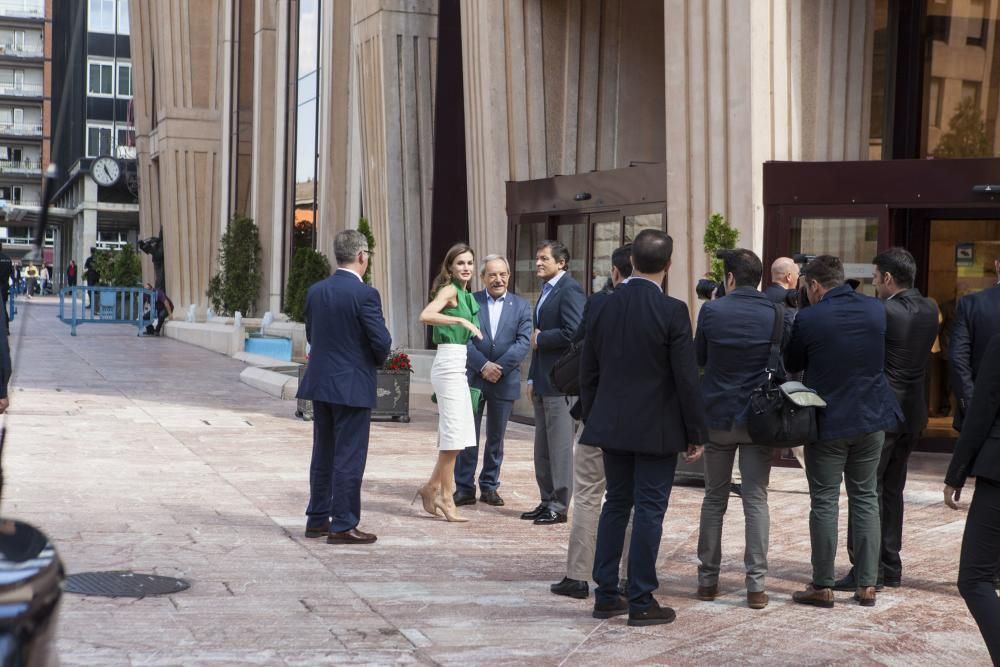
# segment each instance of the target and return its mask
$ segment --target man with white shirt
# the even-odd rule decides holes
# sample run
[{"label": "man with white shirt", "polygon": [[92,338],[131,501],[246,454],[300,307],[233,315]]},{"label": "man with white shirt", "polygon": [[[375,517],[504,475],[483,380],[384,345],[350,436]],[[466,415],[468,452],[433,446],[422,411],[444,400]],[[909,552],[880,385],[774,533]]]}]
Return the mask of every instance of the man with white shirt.
[{"label": "man with white shirt", "polygon": [[521,519],[533,521],[535,525],[565,524],[573,485],[573,443],[575,423],[570,413],[570,398],[551,385],[549,375],[551,368],[570,345],[580,324],[586,299],[580,284],[565,272],[570,259],[568,250],[560,241],[546,240],[538,245],[536,251],[536,275],[542,282],[542,292],[534,311],[535,328],[531,337],[532,359],[529,371],[528,392],[533,404],[535,423],[534,457],[535,473],[541,500],[535,509],[521,514]]},{"label": "man with white shirt", "polygon": [[478,461],[480,432],[484,410],[487,415],[486,439],[482,469],[479,476],[480,500],[492,506],[503,506],[504,502],[498,493],[500,469],[502,463],[505,431],[515,402],[519,397],[521,376],[520,365],[529,352],[532,327],[531,307],[526,300],[507,291],[510,272],[508,260],[503,255],[489,255],[484,258],[481,268],[481,278],[486,288],[473,294],[479,305],[479,322],[483,338],[471,338],[467,344],[467,373],[470,386],[481,389],[484,400],[475,412],[476,446],[463,449],[456,462],[455,471],[456,491],[453,498],[457,506],[476,504],[475,474]]}]

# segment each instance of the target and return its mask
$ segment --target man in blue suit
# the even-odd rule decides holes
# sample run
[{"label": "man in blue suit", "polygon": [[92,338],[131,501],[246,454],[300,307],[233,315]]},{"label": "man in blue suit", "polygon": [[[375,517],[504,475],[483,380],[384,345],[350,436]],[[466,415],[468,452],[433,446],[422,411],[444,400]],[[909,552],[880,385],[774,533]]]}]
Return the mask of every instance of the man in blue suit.
[{"label": "man in blue suit", "polygon": [[[950,355],[952,382],[958,403],[958,408],[954,421],[954,429],[961,431],[966,408],[971,402],[973,387],[988,342],[993,335],[1000,332],[1000,281],[998,284],[985,290],[964,296],[958,302],[950,342]],[[995,257],[994,268],[1000,279],[1000,255]]]},{"label": "man in blue suit", "polygon": [[329,544],[368,544],[376,541],[376,536],[359,530],[361,484],[367,457],[371,411],[376,401],[376,370],[385,360],[390,350],[391,338],[384,321],[379,293],[362,281],[371,254],[365,236],[356,230],[346,230],[337,234],[333,245],[338,268],[334,274],[309,288],[306,299],[305,319],[307,339],[311,346],[309,363],[296,398],[314,401],[313,449],[310,467],[310,498],[307,510],[306,537],[326,537]]},{"label": "man in blue suit", "polygon": [[[672,255],[672,239],[660,230],[643,229],[632,243],[633,273],[628,282],[612,294],[586,332],[581,360],[580,396],[584,426],[579,443],[602,448],[606,480],[606,500],[599,520],[593,577],[597,584],[593,617],[607,618],[628,613],[628,626],[642,626],[669,623],[675,619],[674,610],[659,605],[653,595],[658,586],[656,566],[664,519],[679,453],[685,452],[689,464],[699,459],[706,437],[705,418],[699,389],[689,311],[685,303],[664,295],[661,286]],[[629,514],[635,508],[628,560],[627,600],[618,593],[619,571]]]},{"label": "man in blue suit", "polygon": [[535,424],[534,455],[535,474],[540,494],[540,502],[535,508],[520,515],[522,520],[531,520],[536,525],[551,525],[565,522],[573,488],[573,444],[575,423],[570,411],[570,398],[552,386],[549,380],[549,371],[570,345],[582,319],[586,298],[580,284],[566,272],[570,258],[568,250],[561,242],[546,239],[536,248],[536,276],[544,282],[534,313],[535,328],[531,338],[532,358],[529,370],[528,392],[533,404]]},{"label": "man in blue suit", "polygon": [[810,306],[798,312],[784,358],[788,372],[805,371],[806,382],[827,402],[827,408],[818,411],[818,441],[805,446],[806,472],[812,502],[809,523],[812,549],[812,581],[805,591],[792,595],[795,602],[828,608],[833,607],[834,564],[837,547],[840,484],[845,481],[851,516],[857,587],[854,598],[863,606],[874,606],[879,565],[881,533],[877,489],[877,473],[886,431],[896,430],[903,416],[885,375],[886,312],[882,302],[857,292],[845,283],[843,265],[837,257],[822,255],[812,260],[803,271]]},{"label": "man in blue suit", "polygon": [[481,389],[485,400],[476,412],[476,446],[466,448],[460,453],[455,466],[456,491],[454,497],[455,505],[470,505],[476,503],[475,478],[479,449],[478,445],[484,408],[487,414],[486,443],[483,456],[483,466],[479,477],[480,499],[491,506],[503,506],[504,502],[498,493],[500,469],[502,463],[505,431],[515,402],[520,394],[521,363],[529,352],[532,320],[530,306],[526,300],[506,291],[510,275],[509,264],[503,255],[489,255],[482,260],[481,277],[487,288],[473,294],[479,305],[480,328],[484,337],[470,339],[467,345],[467,373],[470,386]]}]

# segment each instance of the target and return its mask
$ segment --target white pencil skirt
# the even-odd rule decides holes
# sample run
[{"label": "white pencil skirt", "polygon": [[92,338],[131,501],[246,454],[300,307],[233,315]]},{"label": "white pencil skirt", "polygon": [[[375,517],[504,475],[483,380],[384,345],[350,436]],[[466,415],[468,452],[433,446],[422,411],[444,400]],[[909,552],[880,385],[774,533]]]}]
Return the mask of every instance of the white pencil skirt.
[{"label": "white pencil skirt", "polygon": [[457,450],[476,445],[474,418],[468,381],[466,375],[466,346],[455,344],[439,344],[431,370],[431,383],[436,395],[439,414],[439,428],[438,447],[442,450]]}]

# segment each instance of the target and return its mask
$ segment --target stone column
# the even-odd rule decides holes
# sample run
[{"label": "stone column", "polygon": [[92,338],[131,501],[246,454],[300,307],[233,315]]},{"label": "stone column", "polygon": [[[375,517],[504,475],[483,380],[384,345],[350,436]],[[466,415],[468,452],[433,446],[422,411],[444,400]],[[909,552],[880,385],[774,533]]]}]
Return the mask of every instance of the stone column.
[{"label": "stone column", "polygon": [[364,212],[371,222],[377,245],[372,280],[381,291],[387,321],[395,346],[424,347],[424,328],[417,319],[427,300],[431,209],[433,92],[437,21],[436,0],[353,0],[354,40],[357,69],[362,152],[364,159],[362,182]]},{"label": "stone column", "polygon": [[741,232],[740,244],[761,253],[763,240],[762,167],[766,160],[834,160],[865,159],[868,140],[872,30],[869,19],[871,0],[779,0],[747,2],[743,0],[667,0],[665,15],[667,190],[668,229],[675,241],[669,293],[695,304],[694,284],[708,268],[703,248],[704,225],[711,213],[720,212]]}]

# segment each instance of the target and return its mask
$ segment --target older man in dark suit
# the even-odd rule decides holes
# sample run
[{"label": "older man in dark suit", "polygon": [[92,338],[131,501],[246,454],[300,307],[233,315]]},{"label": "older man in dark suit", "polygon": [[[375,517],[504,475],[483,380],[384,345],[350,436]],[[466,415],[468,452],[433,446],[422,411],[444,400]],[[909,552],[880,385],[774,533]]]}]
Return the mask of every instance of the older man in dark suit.
[{"label": "older man in dark suit", "polygon": [[504,502],[498,493],[500,470],[502,464],[505,431],[515,402],[520,395],[521,363],[529,352],[532,322],[530,305],[526,300],[507,291],[510,274],[509,263],[503,255],[489,255],[482,261],[481,276],[486,288],[473,294],[480,306],[479,315],[482,338],[471,338],[467,345],[467,373],[470,386],[481,389],[484,399],[475,414],[476,446],[463,449],[456,462],[455,473],[456,490],[454,500],[456,505],[468,505],[476,503],[475,482],[482,418],[485,410],[487,417],[486,442],[483,457],[483,466],[479,476],[480,500],[492,506],[503,506]]},{"label": "older man in dark suit", "polygon": [[818,415],[818,441],[805,446],[806,468],[811,504],[809,524],[812,547],[812,583],[802,592],[793,593],[793,600],[800,603],[832,609],[840,487],[845,482],[854,529],[853,547],[856,558],[857,586],[854,599],[864,606],[874,606],[880,544],[877,472],[886,430],[896,429],[902,415],[884,374],[886,310],[879,301],[855,291],[845,280],[843,265],[838,258],[822,254],[811,261],[803,271],[810,306],[798,312],[785,354],[785,368],[790,372],[805,371],[808,383],[828,404]]},{"label": "older man in dark suit", "polygon": [[307,510],[306,537],[326,537],[329,544],[368,544],[377,541],[375,535],[358,530],[361,509],[360,494],[368,448],[371,410],[376,402],[376,369],[386,360],[392,340],[385,325],[379,293],[362,281],[371,254],[365,236],[356,230],[346,230],[337,234],[333,245],[338,268],[334,274],[309,288],[306,299],[305,319],[307,339],[311,346],[309,363],[296,398],[312,400],[314,408],[312,457],[310,467],[310,498]]},{"label": "older man in dark suit", "polygon": [[570,345],[582,318],[586,298],[580,285],[566,271],[570,257],[567,248],[559,241],[545,240],[536,249],[536,276],[543,281],[542,290],[534,312],[535,329],[531,337],[532,358],[529,370],[528,392],[533,404],[535,424],[534,455],[535,474],[540,494],[540,503],[532,510],[521,514],[521,519],[533,521],[537,525],[565,524],[573,487],[573,443],[575,423],[570,413],[570,398],[552,386],[548,376],[553,365]]},{"label": "older man in dark suit", "polygon": [[[993,335],[1000,332],[1000,281],[995,286],[963,297],[958,301],[950,339],[950,367],[953,387],[959,404],[954,420],[954,428],[961,431],[965,412],[972,399],[974,383],[988,342]],[[996,255],[994,262],[994,268],[1000,280],[1000,255]]]},{"label": "older man in dark suit", "polygon": [[[885,303],[886,319],[885,352],[885,374],[903,413],[903,421],[894,429],[887,430],[877,472],[877,490],[880,505],[881,551],[877,586],[900,587],[902,566],[900,556],[904,507],[903,492],[906,482],[908,458],[929,420],[925,388],[925,377],[932,346],[938,332],[938,310],[933,301],[923,296],[913,287],[917,268],[915,260],[907,250],[897,247],[888,249],[874,258],[874,283],[878,296]],[[847,575],[835,583],[834,590],[855,590],[857,586],[854,568]],[[853,564],[855,555],[852,547],[854,524],[849,513],[848,530],[848,554]]]},{"label": "older man in dark suit", "polygon": [[[685,452],[690,463],[699,458],[706,438],[705,419],[699,390],[689,312],[684,302],[663,295],[661,285],[672,255],[672,239],[660,230],[642,230],[632,244],[633,275],[625,286],[615,291],[587,331],[581,361],[581,402],[585,426],[580,442],[602,448],[608,492],[599,522],[593,575],[597,585],[593,617],[606,618],[628,613],[628,625],[641,626],[668,623],[675,619],[674,610],[659,605],[652,594],[657,588],[656,561],[678,453]],[[629,512],[634,509],[628,568],[627,600],[618,593],[619,569]]]}]

